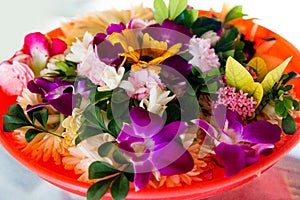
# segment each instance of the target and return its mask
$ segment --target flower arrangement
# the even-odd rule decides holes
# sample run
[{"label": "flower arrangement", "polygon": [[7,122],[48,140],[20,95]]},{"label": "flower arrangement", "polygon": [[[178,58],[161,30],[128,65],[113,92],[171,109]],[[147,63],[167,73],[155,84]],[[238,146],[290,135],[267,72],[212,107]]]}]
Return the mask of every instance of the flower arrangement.
[{"label": "flower arrangement", "polygon": [[[236,22],[245,20],[241,5],[229,9],[225,7],[220,14],[213,12],[211,16],[206,16],[189,5],[186,0],[170,0],[168,6],[161,0],[154,0],[154,10],[137,6],[133,11],[106,11],[92,14],[62,25],[58,30],[45,34],[37,32],[26,35],[23,48],[10,59],[0,64],[0,87],[8,94],[17,96],[17,104],[11,105],[3,117],[4,131],[13,133],[18,138],[19,148],[33,159],[47,161],[52,159],[55,163],[78,174],[78,180],[91,185],[87,192],[87,199],[101,199],[109,189],[113,199],[123,199],[127,196],[131,182],[136,191],[142,190],[146,187],[177,187],[206,179],[212,179],[215,166],[225,168],[224,176],[228,177],[237,174],[244,168],[259,161],[260,156],[271,152],[286,134],[290,135],[295,133],[297,128],[295,118],[299,116],[299,102],[293,91],[293,85],[289,82],[299,76],[296,72],[285,72],[292,57],[287,58],[281,64],[270,70],[265,60],[256,55],[255,42],[244,36]],[[263,38],[266,43],[273,42],[276,38]]]}]

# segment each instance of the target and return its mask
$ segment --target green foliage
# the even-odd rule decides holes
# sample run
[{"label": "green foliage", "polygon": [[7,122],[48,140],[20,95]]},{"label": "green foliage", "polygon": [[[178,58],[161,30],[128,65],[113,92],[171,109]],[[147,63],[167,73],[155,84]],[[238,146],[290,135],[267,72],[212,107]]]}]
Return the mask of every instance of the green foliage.
[{"label": "green foliage", "polygon": [[227,14],[225,18],[224,23],[226,23],[235,19],[242,18],[244,16],[248,16],[245,14],[243,14],[242,10],[242,6],[236,6],[232,8]]},{"label": "green foliage", "polygon": [[169,14],[168,9],[164,1],[165,0],[155,0],[154,3],[154,7],[155,11],[154,13],[154,17],[157,22],[161,24],[165,19],[167,19]]},{"label": "green foliage", "polygon": [[194,22],[197,20],[198,16],[198,10],[196,10],[192,8],[189,10],[185,9],[175,20],[176,25],[177,24],[186,26],[187,28],[191,28]]},{"label": "green foliage", "polygon": [[294,119],[289,113],[294,110],[299,110],[299,104],[297,100],[293,99],[293,97],[289,95],[289,91],[293,88],[292,85],[286,85],[289,81],[299,77],[299,75],[298,74],[294,72],[290,72],[290,73],[282,75],[279,81],[275,83],[271,90],[271,91],[268,96],[270,100],[274,102],[275,104],[275,113],[282,117],[282,129],[284,133],[289,134],[294,134],[296,131],[296,124]]},{"label": "green foliage", "polygon": [[[46,127],[48,119],[48,110],[44,108],[40,109],[41,108],[35,109],[27,113],[29,118],[29,120],[25,115],[24,111],[19,104],[12,104],[8,109],[7,113],[4,116],[3,114],[4,131],[9,132],[13,131],[19,128],[25,127],[33,127],[25,133],[25,138],[27,142],[29,142],[33,140],[35,136],[39,134],[40,133],[45,132],[57,136],[62,137],[46,130]],[[35,122],[36,119],[39,122],[41,126],[37,125]]]},{"label": "green foliage", "polygon": [[132,165],[128,165],[122,172],[106,162],[96,161],[89,166],[89,178],[92,179],[101,179],[101,180],[97,182],[90,186],[87,192],[87,200],[93,200],[97,199],[98,200],[102,198],[110,188],[111,197],[115,200],[120,200],[125,199],[129,191],[129,180],[132,180],[132,176],[131,171],[127,171],[131,168],[127,168]]},{"label": "green foliage", "polygon": [[121,200],[125,199],[129,191],[129,182],[127,178],[123,173],[116,178],[114,180],[111,187],[111,195],[114,200]]},{"label": "green foliage", "polygon": [[192,24],[191,29],[193,33],[194,34],[199,37],[200,37],[205,33],[208,31],[212,30],[212,31],[216,32],[220,29],[222,25],[220,21],[214,18],[204,17],[206,16],[201,16]]},{"label": "green foliage", "polygon": [[173,20],[177,19],[175,18],[180,15],[187,7],[187,0],[170,0],[169,3],[169,19]]},{"label": "green foliage", "polygon": [[175,20],[187,7],[187,0],[173,0],[169,1],[169,3],[168,8],[166,5],[164,1],[165,0],[155,0],[154,3],[154,17],[157,22],[161,24],[165,19]]}]

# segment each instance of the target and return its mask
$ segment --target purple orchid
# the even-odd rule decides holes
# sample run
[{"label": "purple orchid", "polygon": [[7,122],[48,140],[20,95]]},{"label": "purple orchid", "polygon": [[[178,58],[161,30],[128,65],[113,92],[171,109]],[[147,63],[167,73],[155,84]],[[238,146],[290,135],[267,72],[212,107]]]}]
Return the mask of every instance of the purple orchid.
[{"label": "purple orchid", "polygon": [[[27,86],[29,90],[33,93],[40,94],[43,99],[46,103],[35,105],[30,107],[27,111],[32,110],[39,107],[43,107],[47,105],[50,105],[58,111],[67,116],[71,115],[73,109],[76,105],[78,101],[78,97],[75,93],[74,82],[65,81],[55,77],[54,82],[53,82],[43,78],[37,78],[34,83],[32,79]],[[77,93],[83,94],[86,93],[84,86],[84,81],[79,81],[77,84]]]},{"label": "purple orchid", "polygon": [[188,172],[193,169],[194,164],[193,159],[189,153],[181,144],[176,141],[179,135],[183,133],[188,125],[184,122],[176,121],[164,126],[164,120],[159,116],[138,107],[135,107],[130,110],[130,118],[133,125],[124,124],[117,140],[119,144],[119,149],[133,162],[135,174],[134,181],[135,187],[139,190],[146,186],[150,179],[153,171],[156,169],[163,175],[169,176]]},{"label": "purple orchid", "polygon": [[245,167],[258,161],[259,159],[260,153],[268,148],[274,147],[274,143],[280,141],[281,129],[278,125],[274,125],[267,121],[261,121],[253,122],[243,127],[241,116],[235,111],[232,111],[221,105],[219,105],[215,110],[214,115],[218,130],[207,122],[199,119],[192,121],[211,137],[216,140],[218,144],[215,148],[215,153],[223,162],[225,169],[225,176],[231,176],[236,174]]},{"label": "purple orchid", "polygon": [[[165,19],[162,23],[161,25],[157,24],[151,25],[142,32],[146,32],[150,34],[154,39],[167,42],[169,45],[173,45],[177,43],[188,44],[189,40],[193,37],[193,33],[188,29],[185,26],[176,24],[173,20]],[[184,46],[183,46],[183,48],[188,48]]]}]

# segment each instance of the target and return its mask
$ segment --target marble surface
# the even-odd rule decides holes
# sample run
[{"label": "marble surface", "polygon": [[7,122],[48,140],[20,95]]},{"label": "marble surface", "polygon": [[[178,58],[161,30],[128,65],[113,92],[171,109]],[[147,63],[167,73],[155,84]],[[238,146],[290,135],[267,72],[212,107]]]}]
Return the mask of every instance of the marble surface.
[{"label": "marble surface", "polygon": [[[87,11],[105,9],[113,7],[118,8],[129,8],[131,5],[142,2],[149,7],[152,3],[148,0],[141,1],[131,0],[122,1],[116,0],[42,0],[28,0],[24,1],[16,0],[10,0],[8,1],[0,0],[0,25],[1,29],[0,40],[0,60],[8,59],[15,51],[21,47],[23,41],[23,37],[29,32],[38,31],[46,32],[58,26],[60,21],[69,19],[73,16],[77,16]],[[300,143],[287,155],[283,158],[273,167],[260,177],[244,185],[209,199],[213,200],[222,199],[227,200],[231,199],[256,200],[264,199],[277,200],[295,200],[300,199],[300,157]],[[83,200],[84,198],[64,191],[48,183],[25,168],[12,158],[0,145],[0,200],[14,200],[18,199],[27,200]],[[299,19],[297,1],[292,0],[278,1],[266,0],[262,1],[258,0],[229,0],[228,2],[243,5],[245,13],[248,13],[250,17],[258,17],[257,23],[263,25],[281,35],[293,44],[300,50],[300,29],[296,25],[295,19]],[[190,0],[191,4],[200,9],[208,9],[211,7],[219,11],[224,0]]]}]

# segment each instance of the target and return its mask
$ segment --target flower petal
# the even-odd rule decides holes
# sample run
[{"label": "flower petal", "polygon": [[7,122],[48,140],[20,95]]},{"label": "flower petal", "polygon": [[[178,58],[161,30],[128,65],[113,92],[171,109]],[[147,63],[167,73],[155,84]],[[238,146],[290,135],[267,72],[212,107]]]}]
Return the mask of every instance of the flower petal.
[{"label": "flower petal", "polygon": [[152,137],[152,138],[155,143],[155,144],[159,144],[169,142],[175,139],[176,138],[185,131],[188,125],[184,122],[176,121],[164,126],[164,127],[161,131]]},{"label": "flower petal", "polygon": [[191,121],[204,131],[211,137],[216,140],[219,141],[219,134],[217,130],[207,122],[205,120],[197,119]]},{"label": "flower petal", "polygon": [[257,144],[261,143],[264,144],[273,144],[279,141],[280,141],[280,136],[282,131],[280,127],[267,121],[258,121],[249,124],[244,127],[243,135],[242,136],[243,140]]},{"label": "flower petal", "polygon": [[163,120],[159,115],[156,115],[145,110],[145,109],[139,107],[135,107],[130,110],[130,116],[133,127],[136,133],[137,133],[148,138],[150,138],[157,133],[158,133],[163,126],[164,121]]},{"label": "flower petal", "polygon": [[121,33],[122,31],[122,30],[126,29],[126,28],[125,24],[121,22],[122,23],[117,24],[113,24],[113,23],[108,26],[106,30],[107,34],[110,35],[115,32],[117,33]]},{"label": "flower petal", "polygon": [[181,174],[186,173],[193,169],[194,165],[194,162],[192,157],[188,151],[182,147],[183,146],[175,141],[172,141],[168,143],[163,143],[159,145],[157,145],[152,155],[152,162],[153,164],[159,171],[162,175],[169,176],[177,174]]},{"label": "flower petal", "polygon": [[48,103],[53,106],[56,110],[65,115],[68,116],[72,115],[72,111],[76,104],[77,104],[77,100],[78,100],[77,96],[72,94],[73,93],[65,93],[61,95],[58,98],[49,100]]},{"label": "flower petal", "polygon": [[62,40],[57,38],[53,38],[55,39],[52,39],[52,47],[50,51],[50,56],[52,56],[60,54],[64,54],[64,53],[67,48],[67,44]]},{"label": "flower petal", "polygon": [[147,161],[141,164],[135,164],[134,167],[134,173],[135,171],[134,179],[134,183],[136,190],[136,191],[140,190],[145,187],[148,183],[152,175],[153,166],[151,162],[149,161]]},{"label": "flower petal", "polygon": [[185,59],[178,55],[176,55],[166,59],[166,60],[161,64],[166,65],[174,69],[180,73],[184,76],[186,77],[189,72],[191,72],[192,66],[192,65],[188,63]]},{"label": "flower petal", "polygon": [[232,176],[236,174],[246,166],[245,153],[243,149],[240,145],[228,144],[221,142],[215,149],[216,155],[221,159],[224,165],[226,171],[225,172],[225,176],[227,177]]}]

